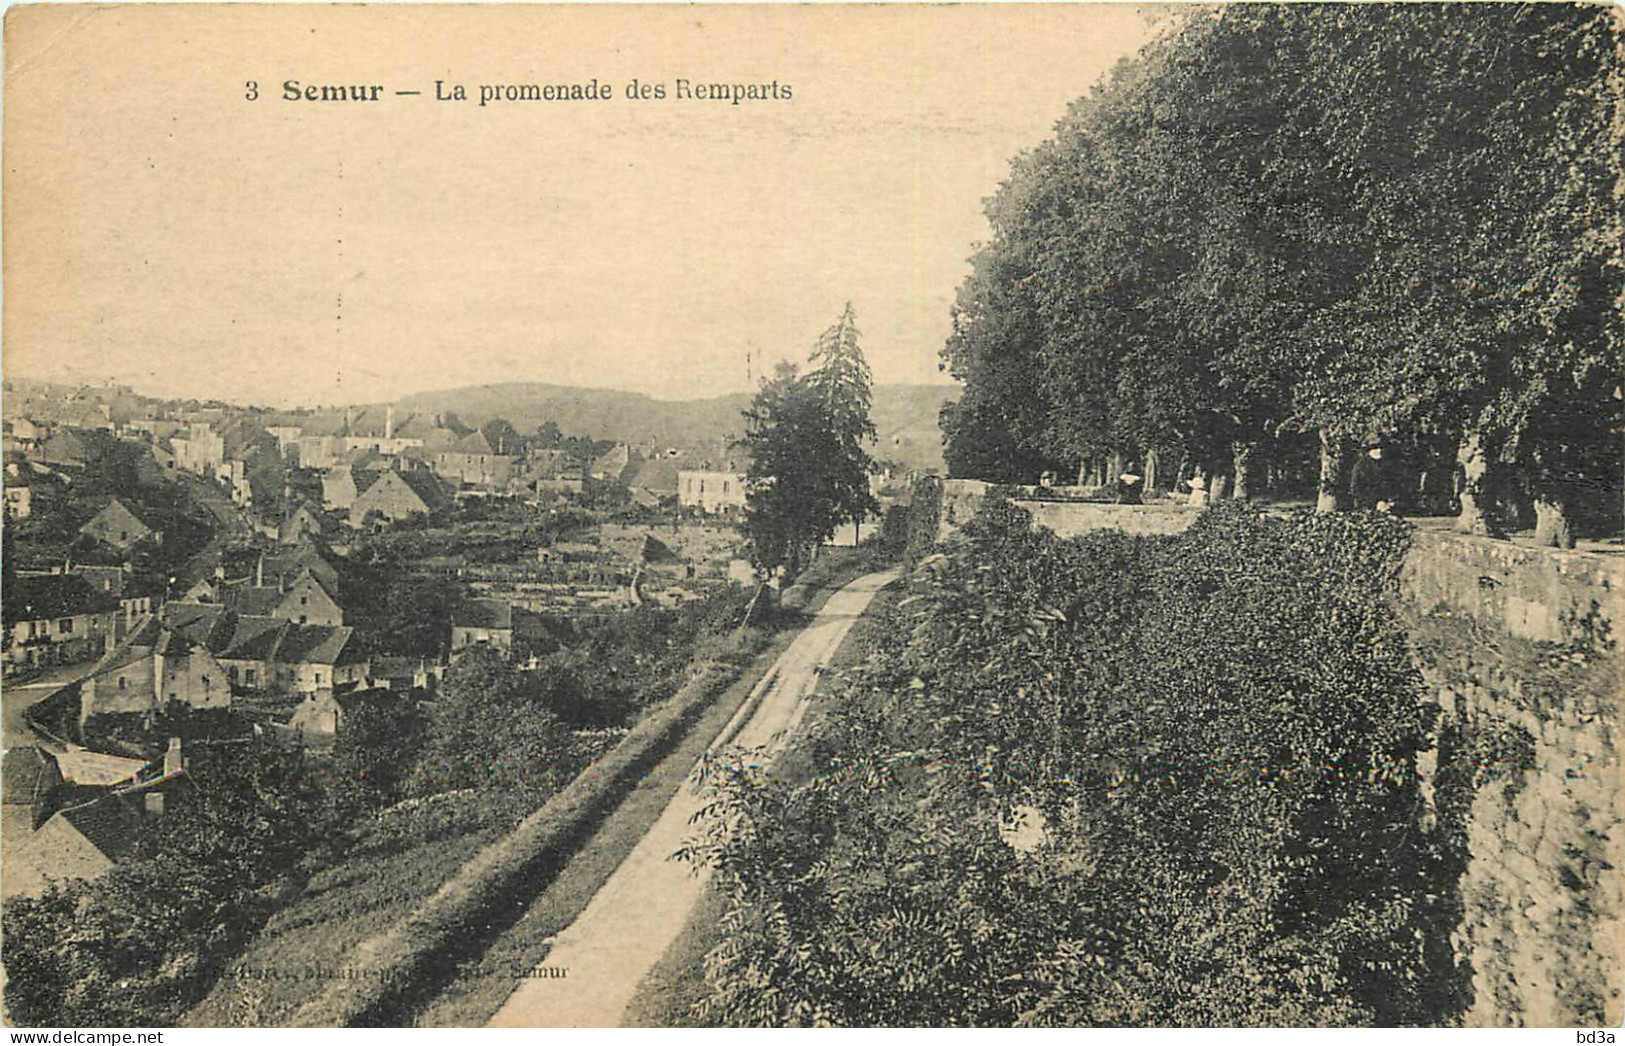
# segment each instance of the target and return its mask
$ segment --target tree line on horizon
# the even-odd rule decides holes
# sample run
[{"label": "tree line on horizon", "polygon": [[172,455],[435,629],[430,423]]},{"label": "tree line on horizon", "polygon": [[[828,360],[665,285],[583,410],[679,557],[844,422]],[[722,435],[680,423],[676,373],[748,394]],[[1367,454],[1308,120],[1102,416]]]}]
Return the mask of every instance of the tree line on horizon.
[{"label": "tree line on horizon", "polygon": [[1417,502],[1459,514],[1462,529],[1493,533],[1535,520],[1543,537],[1565,544],[1573,531],[1618,532],[1622,462],[1622,141],[1625,90],[1619,12],[1603,5],[1236,5],[1190,11],[1068,109],[1053,137],[1015,159],[1009,178],[985,205],[992,229],[958,294],[943,363],[965,389],[941,414],[951,475],[1030,483],[1046,472],[1103,483],[1132,461],[1153,487],[1201,474],[1215,493],[1316,492],[1320,511],[1347,508],[1349,472],[1360,447],[1381,446],[1409,464]]}]

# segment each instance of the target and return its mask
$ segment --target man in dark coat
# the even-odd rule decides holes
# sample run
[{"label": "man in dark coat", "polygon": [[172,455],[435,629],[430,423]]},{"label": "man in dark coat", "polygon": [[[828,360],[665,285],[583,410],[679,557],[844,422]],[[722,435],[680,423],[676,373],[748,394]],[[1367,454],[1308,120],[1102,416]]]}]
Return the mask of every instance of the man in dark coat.
[{"label": "man in dark coat", "polygon": [[1379,443],[1373,442],[1354,465],[1351,478],[1351,493],[1354,506],[1358,509],[1392,512],[1394,498],[1390,471],[1383,457],[1383,449]]}]

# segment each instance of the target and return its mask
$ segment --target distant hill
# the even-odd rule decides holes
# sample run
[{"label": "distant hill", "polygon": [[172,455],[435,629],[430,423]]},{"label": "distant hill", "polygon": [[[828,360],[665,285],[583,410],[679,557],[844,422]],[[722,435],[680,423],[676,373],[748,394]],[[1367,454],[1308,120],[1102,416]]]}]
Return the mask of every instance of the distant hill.
[{"label": "distant hill", "polygon": [[[525,433],[550,420],[566,434],[640,445],[651,439],[707,457],[723,457],[722,440],[743,434],[741,413],[751,397],[744,393],[687,401],[656,400],[646,394],[535,383],[504,383],[414,394],[394,402],[398,415],[451,413],[473,427],[500,416]],[[158,414],[165,410],[261,410],[212,401],[164,399],[132,393],[126,386],[70,385],[8,377],[5,382],[4,415],[72,423],[104,408],[114,422]],[[873,390],[872,416],[879,434],[874,456],[910,467],[944,470],[938,413],[944,403],[959,398],[957,385],[876,385]],[[315,412],[260,412],[265,423],[284,418],[295,423],[318,415],[339,422],[344,410],[328,408]]]},{"label": "distant hill", "polygon": [[[723,437],[743,434],[742,412],[751,397],[742,393],[707,399],[679,401],[658,400],[644,394],[534,383],[505,383],[415,394],[395,402],[397,413],[454,413],[463,423],[478,426],[493,418],[504,418],[525,433],[550,420],[566,433],[639,445],[654,438],[662,445],[715,454]],[[943,469],[938,413],[944,403],[959,397],[957,386],[879,385],[874,388],[872,414],[879,436],[874,456],[911,467]]]}]

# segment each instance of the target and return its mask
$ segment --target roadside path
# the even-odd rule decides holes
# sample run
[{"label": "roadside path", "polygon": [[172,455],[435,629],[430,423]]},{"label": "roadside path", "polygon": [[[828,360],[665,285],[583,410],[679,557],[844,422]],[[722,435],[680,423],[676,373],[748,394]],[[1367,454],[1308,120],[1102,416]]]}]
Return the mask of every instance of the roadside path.
[{"label": "roadside path", "polygon": [[79,681],[90,673],[97,661],[90,660],[47,670],[29,681],[19,683],[7,682],[0,686],[0,710],[4,711],[0,719],[0,748],[31,745],[41,741],[22,719],[23,713],[30,707],[52,696],[58,691]]},{"label": "roadside path", "polygon": [[[535,977],[524,979],[491,1021],[493,1027],[617,1027],[640,982],[680,933],[700,895],[708,876],[670,858],[694,832],[690,821],[704,803],[690,781],[678,792],[648,831],[569,927],[559,933]],[[784,652],[711,746],[713,751],[729,745],[766,748],[769,762],[800,724],[819,679],[850,629],[880,590],[897,576],[895,570],[863,576],[836,592]]]}]

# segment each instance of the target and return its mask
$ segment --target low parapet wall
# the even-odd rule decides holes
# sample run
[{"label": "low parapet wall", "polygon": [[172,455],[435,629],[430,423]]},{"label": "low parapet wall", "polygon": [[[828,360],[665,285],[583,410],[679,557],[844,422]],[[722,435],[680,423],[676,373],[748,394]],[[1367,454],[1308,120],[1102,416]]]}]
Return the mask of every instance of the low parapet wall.
[{"label": "low parapet wall", "polygon": [[[1098,493],[1098,488],[1074,487],[1042,488],[1020,487],[1006,487],[1011,503],[1029,512],[1036,523],[1066,538],[1096,530],[1115,529],[1132,534],[1167,534],[1182,532],[1199,513],[1199,509],[1173,502],[1154,502],[1143,505],[1128,505],[1082,499]],[[939,527],[943,537],[955,530],[978,512],[994,486],[982,481],[954,479],[943,481],[943,501]]]},{"label": "low parapet wall", "polygon": [[1036,524],[1046,527],[1062,537],[1069,537],[1096,530],[1115,529],[1131,534],[1167,534],[1183,532],[1199,514],[1199,509],[1177,504],[1124,505],[1104,503],[1040,501],[1018,499],[1011,502],[1032,514]]},{"label": "low parapet wall", "polygon": [[1416,531],[1400,582],[1407,597],[1425,609],[1443,608],[1504,629],[1511,635],[1539,642],[1563,644],[1619,639],[1619,629],[1625,625],[1625,555],[1533,547],[1430,528]]}]

